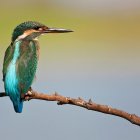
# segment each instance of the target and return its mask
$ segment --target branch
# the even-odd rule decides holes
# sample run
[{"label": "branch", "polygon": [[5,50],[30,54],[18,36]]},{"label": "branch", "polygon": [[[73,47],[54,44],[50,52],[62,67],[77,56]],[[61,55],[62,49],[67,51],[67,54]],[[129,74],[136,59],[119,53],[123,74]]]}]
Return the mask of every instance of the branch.
[{"label": "branch", "polygon": [[[133,124],[140,126],[140,117],[134,114],[130,114],[124,111],[110,107],[106,105],[104,105],[98,104],[94,102],[90,99],[88,100],[90,101],[86,101],[80,98],[76,99],[68,97],[65,97],[60,95],[56,93],[55,93],[51,95],[40,93],[39,93],[36,91],[32,91],[32,94],[25,96],[26,101],[27,100],[36,99],[50,101],[57,101],[57,104],[60,105],[68,104],[77,106],[82,107],[86,109],[95,111],[107,114],[118,116],[125,119],[129,121]],[[0,97],[5,97],[6,95],[6,93],[5,92],[1,92],[0,95]]]}]

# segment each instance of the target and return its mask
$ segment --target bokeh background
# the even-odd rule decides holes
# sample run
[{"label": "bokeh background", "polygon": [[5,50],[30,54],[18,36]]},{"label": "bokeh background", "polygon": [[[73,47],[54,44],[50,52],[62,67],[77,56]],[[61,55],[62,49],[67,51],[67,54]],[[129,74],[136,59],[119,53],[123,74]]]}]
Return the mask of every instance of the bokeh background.
[{"label": "bokeh background", "polygon": [[[21,1],[15,0],[11,1],[5,0],[0,2],[0,71],[2,71],[2,66],[4,54],[5,51],[10,42],[12,31],[19,23],[30,20],[38,21],[52,27],[58,27],[71,29],[76,32],[65,34],[50,34],[39,38],[41,48],[39,64],[36,76],[37,77],[32,88],[40,92],[49,93],[56,91],[65,96],[75,97],[73,98],[81,97],[87,100],[90,98],[94,101],[101,104],[106,104],[116,108],[140,115],[140,37],[140,1],[136,0],[76,0],[72,1],[64,0],[27,0]],[[66,105],[64,106],[58,106],[53,102],[49,102],[34,100],[24,103],[23,114],[17,114],[14,112],[12,104],[9,98],[0,98],[0,139],[9,140],[26,140],[24,139],[37,140],[39,139],[44,140],[60,140],[73,140],[77,139],[84,140],[86,139],[91,140],[106,140],[111,139],[116,140],[120,139],[131,140],[140,138],[140,131],[139,127],[131,124],[127,121],[118,117],[107,115],[101,113],[89,111],[78,107]],[[0,91],[4,91],[2,79],[0,85]],[[2,72],[0,72],[0,80],[2,77]]]}]

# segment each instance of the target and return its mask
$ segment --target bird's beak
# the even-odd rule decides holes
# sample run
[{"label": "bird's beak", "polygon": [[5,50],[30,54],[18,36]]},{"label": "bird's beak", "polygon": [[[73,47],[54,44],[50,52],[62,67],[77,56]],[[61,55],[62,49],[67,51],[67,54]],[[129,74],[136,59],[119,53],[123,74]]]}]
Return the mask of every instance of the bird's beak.
[{"label": "bird's beak", "polygon": [[48,28],[44,30],[43,33],[63,33],[74,32],[72,30],[68,29],[62,29],[58,28],[60,29],[56,28]]}]

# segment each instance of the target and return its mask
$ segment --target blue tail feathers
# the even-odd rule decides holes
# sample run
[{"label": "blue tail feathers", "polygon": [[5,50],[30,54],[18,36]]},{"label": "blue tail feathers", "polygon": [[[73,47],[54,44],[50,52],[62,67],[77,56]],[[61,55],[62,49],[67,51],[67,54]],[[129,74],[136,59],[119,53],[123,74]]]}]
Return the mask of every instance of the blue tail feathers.
[{"label": "blue tail feathers", "polygon": [[15,102],[13,100],[13,103],[14,109],[16,113],[21,113],[23,108],[23,101],[19,101]]},{"label": "blue tail feathers", "polygon": [[6,93],[10,98],[13,103],[14,108],[17,113],[21,113],[22,112],[23,104],[23,100],[21,98],[21,92],[19,80],[17,74],[17,63],[16,63],[20,55],[20,43],[22,42],[19,41],[15,42],[14,51],[12,55],[11,52],[7,55],[5,55],[9,57],[7,58],[9,59],[3,60],[7,62],[4,63],[6,68],[4,80],[4,84]]}]

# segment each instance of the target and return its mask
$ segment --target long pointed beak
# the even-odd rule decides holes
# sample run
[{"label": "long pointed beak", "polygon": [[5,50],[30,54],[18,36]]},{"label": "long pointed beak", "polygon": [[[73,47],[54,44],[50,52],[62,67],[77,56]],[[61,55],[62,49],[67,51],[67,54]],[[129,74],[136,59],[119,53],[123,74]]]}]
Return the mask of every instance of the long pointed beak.
[{"label": "long pointed beak", "polygon": [[45,33],[63,33],[74,32],[72,30],[68,29],[62,29],[58,28],[60,29],[56,28],[47,28],[47,29],[42,32]]}]

